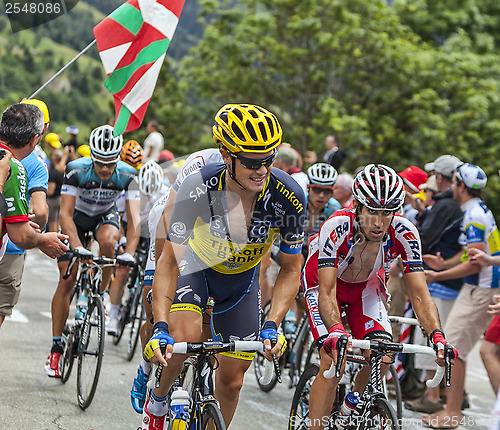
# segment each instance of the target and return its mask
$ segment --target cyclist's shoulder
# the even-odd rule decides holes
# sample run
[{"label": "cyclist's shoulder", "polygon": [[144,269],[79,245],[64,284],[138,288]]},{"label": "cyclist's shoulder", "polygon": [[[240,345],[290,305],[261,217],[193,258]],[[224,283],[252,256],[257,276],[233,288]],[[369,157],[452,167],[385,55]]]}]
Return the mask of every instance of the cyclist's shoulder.
[{"label": "cyclist's shoulder", "polygon": [[300,185],[288,174],[278,169],[273,168],[270,174],[267,186],[263,192],[263,198],[267,200],[269,194],[274,202],[279,202],[286,206],[295,208],[298,213],[305,213],[304,209],[306,205],[306,197]]},{"label": "cyclist's shoulder", "polygon": [[68,163],[66,167],[66,172],[75,171],[87,171],[92,169],[93,163],[91,158],[89,157],[82,157],[77,159],[76,159]]},{"label": "cyclist's shoulder", "polygon": [[347,209],[343,209],[335,212],[324,222],[320,229],[320,235],[324,236],[325,234],[330,235],[334,233],[337,237],[346,235],[353,232],[354,228],[354,222],[356,214],[355,214],[354,210]]},{"label": "cyclist's shoulder", "polygon": [[115,171],[120,175],[124,175],[132,178],[136,176],[137,176],[138,173],[136,169],[131,166],[123,161],[119,160],[117,163],[116,169]]}]

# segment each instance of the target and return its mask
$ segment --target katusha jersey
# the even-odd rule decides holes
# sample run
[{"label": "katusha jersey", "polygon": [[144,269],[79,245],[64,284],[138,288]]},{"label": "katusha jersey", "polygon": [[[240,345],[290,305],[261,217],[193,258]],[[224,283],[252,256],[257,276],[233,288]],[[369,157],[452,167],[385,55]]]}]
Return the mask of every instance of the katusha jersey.
[{"label": "katusha jersey", "polygon": [[87,215],[92,217],[106,212],[114,205],[118,197],[123,190],[126,194],[124,199],[128,200],[140,200],[139,189],[129,189],[129,185],[137,174],[136,170],[125,162],[118,161],[114,172],[110,179],[105,181],[101,180],[96,174],[93,169],[93,160],[89,157],[83,157],[71,162],[67,165],[63,185],[61,189],[61,194],[66,194],[76,196],[75,210],[82,212]]},{"label": "katusha jersey", "polygon": [[279,234],[281,239],[280,251],[289,254],[300,254],[304,235],[305,207],[305,197],[303,191],[292,177],[278,169],[273,169],[262,192],[258,194],[246,240],[239,243],[231,234],[225,195],[225,183],[226,165],[217,163],[205,166],[201,170],[186,177],[179,189],[169,228],[168,240],[181,244],[188,244],[192,251],[205,266],[198,269],[212,268],[217,272],[231,274],[245,272],[258,264]]},{"label": "katusha jersey", "polygon": [[[382,282],[386,283],[389,276],[391,262],[397,258],[401,257],[405,274],[423,270],[420,239],[416,227],[407,219],[396,213],[385,237],[381,242],[380,250],[369,278],[383,275]],[[343,272],[348,266],[355,247],[355,238],[357,231],[355,224],[355,209],[336,212],[324,223],[320,230],[316,265],[313,261],[308,263],[320,268],[330,266],[338,268],[338,277],[341,278]],[[383,273],[378,273],[381,268]],[[309,259],[314,257],[310,255]]]}]

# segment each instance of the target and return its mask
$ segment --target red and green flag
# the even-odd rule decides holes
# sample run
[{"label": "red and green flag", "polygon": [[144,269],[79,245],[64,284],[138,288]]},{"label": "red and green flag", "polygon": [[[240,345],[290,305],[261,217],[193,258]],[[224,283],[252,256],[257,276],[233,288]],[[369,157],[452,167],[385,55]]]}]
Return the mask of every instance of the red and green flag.
[{"label": "red and green flag", "polygon": [[107,77],[104,86],[113,94],[115,105],[115,136],[139,128],[143,120],[157,80],[166,52],[174,33],[184,4],[184,0],[129,0],[102,21],[94,28],[94,34]]}]

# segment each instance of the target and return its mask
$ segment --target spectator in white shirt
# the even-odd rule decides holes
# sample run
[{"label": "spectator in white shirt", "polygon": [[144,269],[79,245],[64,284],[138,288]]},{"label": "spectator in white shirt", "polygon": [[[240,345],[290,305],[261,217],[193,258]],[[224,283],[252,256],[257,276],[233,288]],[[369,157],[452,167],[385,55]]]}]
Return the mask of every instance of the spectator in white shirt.
[{"label": "spectator in white shirt", "polygon": [[163,150],[164,146],[164,139],[162,135],[158,131],[159,126],[157,122],[153,120],[147,124],[146,128],[149,133],[144,142],[143,149],[144,147],[144,163],[151,160],[157,160],[161,151]]}]

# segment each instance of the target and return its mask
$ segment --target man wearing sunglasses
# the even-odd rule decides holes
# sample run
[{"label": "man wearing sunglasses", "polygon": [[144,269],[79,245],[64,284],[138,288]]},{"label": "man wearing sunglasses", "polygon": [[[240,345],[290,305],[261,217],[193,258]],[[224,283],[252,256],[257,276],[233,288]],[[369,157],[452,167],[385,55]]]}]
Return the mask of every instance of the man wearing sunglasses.
[{"label": "man wearing sunglasses", "polygon": [[[169,389],[182,369],[184,356],[171,353],[173,341],[200,341],[202,333],[202,313],[209,296],[214,299],[211,322],[212,338],[219,341],[263,339],[267,358],[280,352],[285,340],[276,330],[295,297],[299,285],[301,250],[304,232],[305,208],[305,197],[301,188],[290,176],[278,169],[271,169],[277,146],[281,143],[282,131],[275,115],[259,106],[244,104],[225,105],[216,115],[213,136],[222,156],[223,163],[210,164],[185,178],[177,192],[168,230],[168,235],[157,263],[153,284],[153,298],[154,332],[145,349],[145,358],[155,363],[167,364],[160,351],[159,344],[167,344],[168,367],[164,368],[159,388],[155,389],[143,408],[143,429],[163,429],[167,412],[165,400]],[[220,404],[225,423],[229,426],[236,408],[245,372],[250,367],[254,353],[228,353],[218,356],[219,366],[216,373],[215,395]],[[260,261],[278,236],[281,236],[281,269],[276,281],[268,319],[260,330],[259,273]],[[276,346],[271,347],[270,338],[278,339]]]},{"label": "man wearing sunglasses", "polygon": [[[139,209],[140,201],[139,191],[134,179],[138,172],[134,168],[118,159],[123,143],[122,136],[113,137],[113,127],[105,125],[92,130],[89,141],[91,157],[83,157],[71,162],[67,166],[61,193],[60,222],[62,231],[68,235],[70,249],[77,253],[82,261],[92,259],[93,253],[85,248],[84,237],[87,232],[93,232],[93,237],[99,243],[100,255],[113,259],[115,252],[115,245],[119,237],[120,222],[118,211],[115,203],[121,193],[125,191],[127,219],[137,221],[128,223],[126,251],[117,257],[120,265],[116,271],[115,277],[110,287],[111,311],[107,330],[112,334],[116,328],[120,302],[128,272],[127,266],[134,262],[134,254],[139,238],[139,233],[135,228],[140,225]],[[49,377],[60,377],[59,362],[63,348],[61,337],[68,316],[70,296],[76,280],[77,270],[76,264],[68,280],[62,278],[66,271],[71,254],[68,252],[58,260],[60,279],[52,301],[52,324],[53,342],[51,352],[45,366],[45,371]],[[102,289],[107,288],[113,268],[103,268]]]}]

